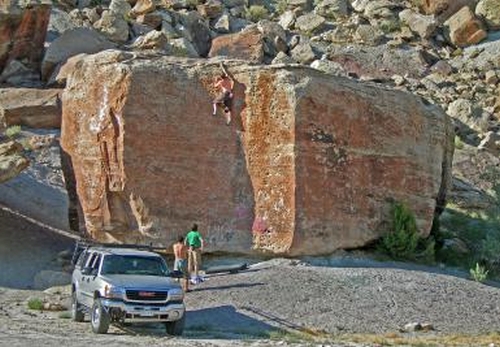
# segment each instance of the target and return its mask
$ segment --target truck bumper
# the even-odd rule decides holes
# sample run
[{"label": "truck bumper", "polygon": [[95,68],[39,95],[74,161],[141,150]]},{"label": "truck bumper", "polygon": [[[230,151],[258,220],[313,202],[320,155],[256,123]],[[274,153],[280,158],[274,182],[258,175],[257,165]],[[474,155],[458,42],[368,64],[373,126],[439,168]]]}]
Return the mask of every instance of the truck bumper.
[{"label": "truck bumper", "polygon": [[147,305],[143,305],[131,304],[114,300],[102,300],[102,304],[107,310],[113,320],[124,322],[164,322],[180,320],[185,313],[185,304],[174,303],[166,305],[159,305],[155,304]]}]

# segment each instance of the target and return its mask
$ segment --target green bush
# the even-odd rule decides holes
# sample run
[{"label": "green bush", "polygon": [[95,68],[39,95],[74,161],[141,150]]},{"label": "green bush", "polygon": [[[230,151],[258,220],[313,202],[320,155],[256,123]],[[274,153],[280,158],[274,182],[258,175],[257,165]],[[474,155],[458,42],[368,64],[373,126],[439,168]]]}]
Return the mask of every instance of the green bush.
[{"label": "green bush", "polygon": [[266,19],[268,18],[269,14],[268,10],[263,6],[257,5],[253,5],[251,6],[246,8],[245,11],[245,18],[253,22],[257,22],[261,20]]},{"label": "green bush", "polygon": [[21,130],[21,126],[17,125],[13,125],[15,126],[11,126],[6,129],[5,128],[4,134],[9,138],[14,138],[18,136]]},{"label": "green bush", "polygon": [[379,250],[393,258],[399,260],[423,260],[428,261],[434,259],[434,241],[432,238],[426,239],[421,238],[419,234],[414,216],[410,209],[401,203],[395,203],[392,207],[391,216],[392,214],[392,223],[391,230],[380,239],[378,246]]},{"label": "green bush", "polygon": [[280,15],[284,13],[287,10],[288,6],[288,0],[278,0],[276,4],[276,10]]},{"label": "green bush", "polygon": [[37,298],[33,298],[29,300],[27,306],[28,304],[28,308],[32,310],[43,310],[43,303],[41,299]]},{"label": "green bush", "polygon": [[455,136],[454,141],[454,145],[456,149],[460,149],[460,150],[464,148],[465,145],[461,138],[459,136]]},{"label": "green bush", "polygon": [[486,280],[489,271],[484,267],[476,263],[475,267],[470,269],[470,274],[472,279],[478,282],[483,282]]}]

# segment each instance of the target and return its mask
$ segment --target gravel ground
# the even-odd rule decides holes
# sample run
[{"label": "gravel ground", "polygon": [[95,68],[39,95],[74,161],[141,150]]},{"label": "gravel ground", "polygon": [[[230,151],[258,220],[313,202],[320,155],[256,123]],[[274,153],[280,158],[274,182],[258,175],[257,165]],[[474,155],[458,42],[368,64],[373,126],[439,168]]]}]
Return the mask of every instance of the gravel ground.
[{"label": "gravel ground", "polygon": [[[364,343],[347,343],[354,334],[375,334],[380,337],[389,336],[436,338],[458,334],[476,336],[494,333],[488,343],[499,343],[500,309],[500,287],[482,284],[457,276],[443,273],[443,269],[427,268],[397,269],[393,265],[364,260],[351,267],[352,262],[342,261],[274,259],[252,264],[248,270],[235,274],[207,274],[205,282],[192,287],[193,291],[186,294],[187,318],[185,333],[182,338],[173,338],[166,335],[160,325],[147,325],[124,327],[112,327],[107,335],[93,335],[88,322],[76,323],[62,316],[66,313],[29,310],[26,305],[30,298],[39,298],[46,302],[60,304],[69,308],[69,286],[52,288],[45,291],[23,290],[11,285],[0,287],[0,346],[64,346],[75,347],[92,345],[121,346],[286,346],[377,346],[376,342]],[[24,271],[31,271],[27,262],[21,263],[3,263],[0,274],[6,284],[6,276],[12,276],[12,267],[21,276]],[[402,328],[409,323],[428,323],[434,328],[430,331],[402,332]],[[28,246],[29,237],[16,249],[45,249],[46,244],[35,238],[36,246]],[[1,249],[4,262],[19,258],[7,257],[9,249]],[[4,223],[0,223],[0,230],[4,235],[9,230]],[[338,266],[313,266],[321,262]],[[479,343],[466,344],[472,346],[484,345],[484,339]],[[12,218],[9,228],[17,223]],[[48,239],[52,245],[55,240]]]},{"label": "gravel ground", "polygon": [[485,334],[497,331],[500,323],[500,289],[448,275],[386,268],[329,268],[304,265],[291,260],[277,259],[253,265],[249,270],[236,274],[206,276],[206,281],[196,286],[186,296],[188,311],[186,331],[183,338],[169,338],[158,325],[135,326],[124,329],[113,327],[108,335],[93,335],[89,323],[76,323],[60,317],[61,312],[40,312],[27,309],[27,300],[37,297],[47,302],[69,304],[69,287],[62,287],[61,293],[17,290],[4,288],[0,290],[0,346],[27,346],[34,343],[45,346],[86,346],[90,343],[116,346],[266,346],[295,344],[287,341],[296,334],[305,338],[297,345],[319,345],[312,340],[314,336],[324,343],[330,341],[330,346],[348,346],[334,343],[347,334],[401,334],[400,330],[407,323],[430,323],[435,329],[423,334],[436,336],[450,334]]}]

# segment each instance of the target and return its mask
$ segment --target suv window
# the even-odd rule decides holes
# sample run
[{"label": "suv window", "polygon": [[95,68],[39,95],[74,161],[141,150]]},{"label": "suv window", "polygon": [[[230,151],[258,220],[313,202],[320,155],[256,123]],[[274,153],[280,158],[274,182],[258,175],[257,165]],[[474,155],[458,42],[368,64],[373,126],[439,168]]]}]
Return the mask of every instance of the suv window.
[{"label": "suv window", "polygon": [[77,266],[81,268],[82,267],[83,267],[87,260],[89,255],[89,252],[88,252],[84,250],[84,251],[81,252],[79,257],[78,258],[76,265]]},{"label": "suv window", "polygon": [[91,273],[95,275],[97,275],[100,264],[101,257],[102,257],[100,253],[96,252],[91,252],[89,256],[88,255],[88,259],[85,264],[87,264],[83,267],[91,269]]},{"label": "suv window", "polygon": [[168,269],[164,260],[160,257],[133,256],[129,255],[125,256],[121,255],[107,255],[104,257],[101,274],[120,274],[141,275],[164,276],[168,274]]}]

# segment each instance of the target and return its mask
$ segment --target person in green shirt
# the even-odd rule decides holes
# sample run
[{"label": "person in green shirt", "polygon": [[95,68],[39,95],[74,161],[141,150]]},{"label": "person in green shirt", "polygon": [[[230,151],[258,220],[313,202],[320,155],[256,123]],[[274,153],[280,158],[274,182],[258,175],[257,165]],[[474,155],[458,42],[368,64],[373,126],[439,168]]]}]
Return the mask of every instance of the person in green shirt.
[{"label": "person in green shirt", "polygon": [[201,252],[203,249],[204,243],[203,239],[198,230],[198,225],[194,223],[191,229],[186,236],[185,243],[188,248],[188,271],[192,276],[193,280],[195,284],[200,282],[199,271],[201,264]]}]

